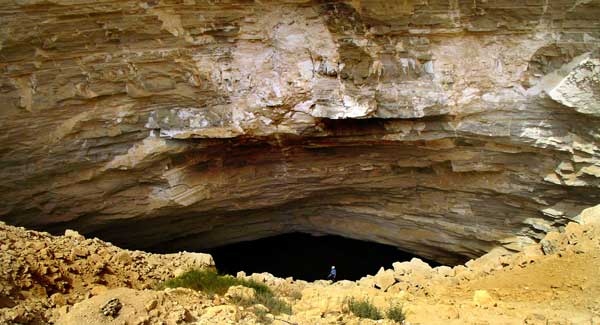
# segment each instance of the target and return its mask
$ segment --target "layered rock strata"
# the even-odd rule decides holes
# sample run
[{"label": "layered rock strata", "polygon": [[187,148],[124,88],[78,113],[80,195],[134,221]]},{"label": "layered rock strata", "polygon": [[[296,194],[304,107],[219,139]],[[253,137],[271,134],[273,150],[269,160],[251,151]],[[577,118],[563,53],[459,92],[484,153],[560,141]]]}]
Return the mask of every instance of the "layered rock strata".
[{"label": "layered rock strata", "polygon": [[335,234],[389,244],[449,264],[479,255],[499,245],[515,250],[574,219],[581,209],[600,202],[599,87],[600,1],[405,1],[397,3],[386,1],[153,1],[17,0],[0,3],[0,113],[1,219],[13,224],[58,231],[70,228],[132,248],[202,248],[294,231]]}]

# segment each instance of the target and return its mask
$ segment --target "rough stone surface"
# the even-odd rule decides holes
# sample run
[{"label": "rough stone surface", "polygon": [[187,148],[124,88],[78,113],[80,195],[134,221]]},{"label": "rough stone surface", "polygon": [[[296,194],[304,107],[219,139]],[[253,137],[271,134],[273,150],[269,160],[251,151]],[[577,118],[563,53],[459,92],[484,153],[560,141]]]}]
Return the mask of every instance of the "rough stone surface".
[{"label": "rough stone surface", "polygon": [[374,282],[376,287],[384,291],[388,290],[388,288],[389,288],[396,283],[396,281],[393,270],[385,270],[382,268],[374,277]]},{"label": "rough stone surface", "polygon": [[256,291],[252,288],[250,288],[242,286],[233,286],[228,289],[226,295],[225,293],[225,298],[236,300],[236,299],[249,300],[251,301],[255,299],[256,295]]},{"label": "rough stone surface", "polygon": [[[394,324],[388,319],[375,321],[356,317],[345,309],[347,298],[366,299],[382,311],[394,305],[401,306],[406,310],[407,324],[517,324],[540,322],[546,324],[596,324],[599,317],[600,280],[597,275],[600,264],[600,225],[568,223],[563,232],[549,232],[555,242],[557,253],[549,256],[530,253],[541,249],[539,244],[530,245],[523,252],[513,253],[497,248],[482,257],[460,266],[430,269],[426,263],[415,260],[403,265],[404,272],[384,268],[379,274],[392,273],[399,282],[384,290],[376,288],[371,281],[317,281],[310,283],[301,280],[281,279],[267,273],[246,275],[240,272],[239,277],[248,280],[252,279],[268,286],[277,298],[291,305],[293,314],[271,314],[272,310],[261,304],[237,305],[235,300],[182,288],[155,290],[141,288],[156,287],[157,279],[173,277],[174,263],[184,267],[187,259],[171,255],[155,255],[131,253],[140,273],[139,282],[128,278],[126,267],[110,263],[111,274],[103,274],[98,278],[89,276],[87,271],[94,262],[91,258],[72,261],[30,252],[42,242],[57,255],[66,254],[82,243],[63,236],[59,237],[0,224],[0,237],[10,244],[11,249],[1,248],[0,257],[0,324],[59,324],[63,325],[148,324],[265,324],[260,314],[278,324]],[[54,273],[41,277],[41,266],[60,269],[63,280],[73,285],[57,292]],[[105,316],[99,310],[114,298],[123,305],[116,316]],[[233,286],[228,294],[250,293],[252,289]],[[111,247],[110,255],[117,255],[119,248],[96,241],[98,247]],[[163,261],[149,268],[140,262],[151,260]]]},{"label": "rough stone surface", "polygon": [[583,208],[598,204],[600,180],[597,53],[600,37],[600,2],[596,0],[526,1],[367,0],[347,1],[169,1],[5,0],[0,5],[0,189],[0,220],[57,233],[69,228],[135,249],[198,249],[294,231],[336,234],[394,245],[438,261],[454,263],[476,257],[499,245],[516,251],[571,221]]},{"label": "rough stone surface", "polygon": [[106,302],[106,303],[100,310],[104,316],[109,316],[114,318],[114,317],[118,316],[119,311],[121,310],[122,306],[121,302],[117,298],[113,298]]},{"label": "rough stone surface", "polygon": [[[47,233],[36,232],[0,224],[0,323],[44,323],[55,318],[59,310],[49,311],[52,307],[57,309],[65,305],[71,305],[89,296],[104,295],[105,300],[92,313],[102,315],[101,310],[105,304],[110,306],[105,309],[110,317],[116,311],[117,304],[106,304],[112,297],[106,297],[106,293],[109,288],[122,287],[137,289],[147,289],[155,286],[161,281],[174,277],[174,271],[178,268],[190,269],[199,268],[215,268],[211,255],[198,253],[158,254],[151,254],[138,251],[127,251],[97,239],[87,239],[80,235],[72,236],[75,232],[71,231],[66,232],[66,236],[54,237]],[[129,255],[129,263],[123,264],[115,256]],[[19,313],[9,307],[27,306],[27,311]],[[71,252],[86,250],[86,255]]]},{"label": "rough stone surface", "polygon": [[600,224],[600,204],[593,207],[588,208],[582,211],[580,215],[581,223],[584,224]]},{"label": "rough stone surface", "polygon": [[[576,58],[570,63],[556,72],[549,77],[554,77],[555,81],[546,86],[546,90],[551,98],[582,113],[600,116],[600,51],[598,50],[592,53],[588,53]],[[566,74],[560,79],[560,73]]]},{"label": "rough stone surface", "polygon": [[476,306],[483,307],[489,307],[493,305],[494,304],[494,300],[489,293],[485,290],[476,290],[474,293],[473,298],[473,302]]}]

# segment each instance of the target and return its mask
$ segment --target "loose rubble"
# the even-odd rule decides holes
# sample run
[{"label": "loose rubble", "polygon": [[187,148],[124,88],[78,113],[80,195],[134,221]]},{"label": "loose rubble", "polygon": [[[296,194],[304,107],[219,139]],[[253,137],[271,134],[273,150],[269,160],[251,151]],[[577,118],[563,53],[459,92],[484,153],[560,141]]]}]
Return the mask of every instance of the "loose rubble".
[{"label": "loose rubble", "polygon": [[47,233],[26,230],[22,228],[12,227],[0,222],[0,299],[1,303],[0,321],[29,322],[39,321],[44,322],[55,319],[63,306],[70,306],[81,300],[106,292],[110,288],[123,287],[135,289],[148,289],[159,282],[175,276],[178,271],[193,268],[215,267],[211,255],[196,253],[156,254],[125,250],[95,238],[87,239],[73,230],[66,230],[64,236],[52,236]]},{"label": "loose rubble", "polygon": [[[350,297],[368,300],[382,310],[396,304],[405,306],[408,324],[600,324],[600,280],[597,275],[600,268],[600,208],[585,209],[580,217],[581,223],[569,223],[562,232],[549,232],[542,241],[516,253],[501,249],[494,249],[482,257],[454,267],[442,266],[433,268],[419,259],[395,263],[388,269],[384,268],[355,282],[342,280],[334,283],[323,280],[310,283],[300,280],[278,278],[268,273],[251,274],[239,273],[237,277],[254,280],[269,286],[275,294],[292,306],[292,315],[272,315],[266,306],[256,305],[245,308],[235,304],[236,297],[251,299],[257,293],[252,289],[239,286],[230,287],[226,294],[212,296],[185,288],[157,290],[155,286],[159,281],[173,277],[183,269],[215,266],[210,255],[188,253],[161,255],[123,250],[97,239],[86,239],[71,231],[60,237],[0,224],[0,237],[2,241],[0,289],[0,323],[111,324],[260,324],[267,322],[278,324],[393,324],[391,320],[364,320],[344,311],[344,301]],[[551,244],[553,250],[543,249]],[[257,312],[265,316],[259,319]]]}]

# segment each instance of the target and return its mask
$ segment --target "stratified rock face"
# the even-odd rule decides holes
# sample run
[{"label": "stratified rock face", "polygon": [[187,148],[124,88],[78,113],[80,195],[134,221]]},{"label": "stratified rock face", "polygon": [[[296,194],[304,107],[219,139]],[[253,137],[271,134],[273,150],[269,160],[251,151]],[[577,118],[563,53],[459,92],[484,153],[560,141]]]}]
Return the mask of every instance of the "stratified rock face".
[{"label": "stratified rock face", "polygon": [[171,1],[11,0],[0,3],[0,115],[0,183],[1,189],[0,218],[14,224],[53,230],[70,228],[133,248],[207,247],[294,231],[335,234],[387,243],[446,263],[480,255],[498,245],[513,249],[567,223],[582,209],[600,202],[599,90],[600,0],[503,1],[379,0],[343,2],[313,1]]}]

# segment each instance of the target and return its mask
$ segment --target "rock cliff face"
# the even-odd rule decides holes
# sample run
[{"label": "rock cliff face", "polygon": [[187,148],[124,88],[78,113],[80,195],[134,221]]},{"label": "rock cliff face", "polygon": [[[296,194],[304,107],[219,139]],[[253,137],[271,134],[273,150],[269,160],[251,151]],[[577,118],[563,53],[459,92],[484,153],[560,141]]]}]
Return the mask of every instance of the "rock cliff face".
[{"label": "rock cliff face", "polygon": [[146,249],[191,246],[202,248],[294,231],[327,233],[391,244],[438,261],[451,263],[480,255],[498,245],[514,250],[565,224],[584,208],[600,202],[600,51],[600,0],[463,1],[453,0],[361,1],[167,1],[11,0],[0,3],[0,129],[1,219],[10,223],[49,230],[75,229],[129,247]]}]

